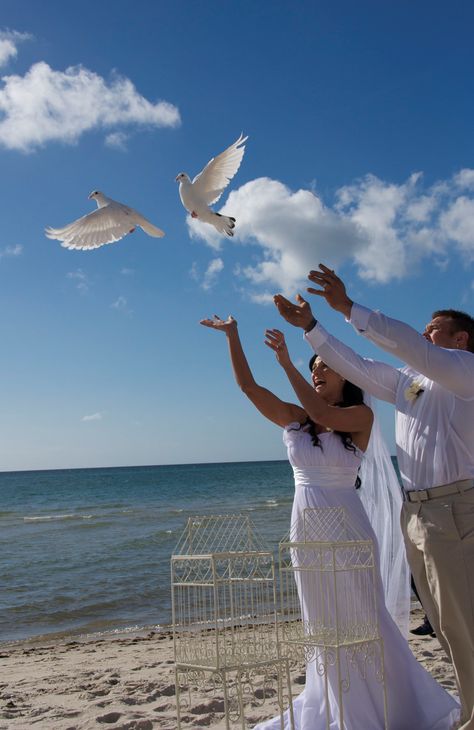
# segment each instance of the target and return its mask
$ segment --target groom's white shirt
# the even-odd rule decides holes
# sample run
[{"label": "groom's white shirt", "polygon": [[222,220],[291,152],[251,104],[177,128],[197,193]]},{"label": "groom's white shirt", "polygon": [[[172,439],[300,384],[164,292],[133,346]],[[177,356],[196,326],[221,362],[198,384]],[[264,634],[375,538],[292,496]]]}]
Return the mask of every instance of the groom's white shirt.
[{"label": "groom's white shirt", "polygon": [[[447,349],[432,344],[408,325],[354,303],[352,307],[350,321],[358,333],[407,364],[399,369],[387,364],[362,357],[331,335],[318,323],[305,337],[312,347],[327,365],[375,397],[393,403],[396,408],[396,429],[397,459],[405,490],[426,489],[464,479],[474,478],[474,354],[467,351]],[[413,399],[406,391],[411,387],[412,391],[418,387],[424,391]]]}]

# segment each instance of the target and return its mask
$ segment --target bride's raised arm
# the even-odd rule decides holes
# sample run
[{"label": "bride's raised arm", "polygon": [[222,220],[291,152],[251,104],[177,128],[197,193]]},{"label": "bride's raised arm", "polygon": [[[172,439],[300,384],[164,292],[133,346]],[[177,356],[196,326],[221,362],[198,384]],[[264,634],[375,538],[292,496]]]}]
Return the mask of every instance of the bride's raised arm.
[{"label": "bride's raised arm", "polygon": [[307,417],[305,412],[300,406],[283,401],[270,391],[258,384],[255,380],[242,347],[238,330],[237,322],[231,315],[224,321],[215,314],[214,317],[201,320],[200,324],[212,329],[225,333],[227,339],[231,361],[235,379],[238,386],[254,405],[266,418],[280,426],[285,426],[292,422],[298,422],[303,423]]},{"label": "bride's raised arm", "polygon": [[[362,440],[365,445],[369,438],[373,419],[373,414],[370,408],[363,404],[344,407],[329,402],[316,391],[293,364],[290,358],[283,333],[277,329],[270,329],[265,332],[266,339],[265,344],[275,351],[278,362],[284,370],[295,392],[305,411],[313,422],[333,430],[357,434],[364,433],[366,437]],[[326,366],[322,363],[323,371]]]}]

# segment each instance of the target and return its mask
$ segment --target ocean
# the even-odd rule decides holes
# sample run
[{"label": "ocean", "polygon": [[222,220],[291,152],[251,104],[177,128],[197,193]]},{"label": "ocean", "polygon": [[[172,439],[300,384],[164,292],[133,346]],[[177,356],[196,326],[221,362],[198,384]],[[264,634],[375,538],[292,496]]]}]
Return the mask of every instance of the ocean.
[{"label": "ocean", "polygon": [[189,517],[216,514],[244,514],[249,516],[263,542],[276,551],[279,541],[288,529],[293,495],[292,470],[287,461],[232,463],[18,472],[0,473],[0,643],[35,638],[49,638],[155,629],[171,624],[170,558]]}]

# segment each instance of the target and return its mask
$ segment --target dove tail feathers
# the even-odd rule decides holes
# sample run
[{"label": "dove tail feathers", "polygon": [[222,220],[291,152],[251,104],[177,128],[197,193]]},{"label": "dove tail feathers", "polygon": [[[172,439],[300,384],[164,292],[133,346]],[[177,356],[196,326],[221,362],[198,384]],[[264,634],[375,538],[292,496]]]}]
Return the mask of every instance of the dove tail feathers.
[{"label": "dove tail feathers", "polygon": [[233,229],[235,228],[236,218],[229,216],[225,216],[215,212],[215,218],[213,222],[215,227],[220,233],[224,233],[231,237],[234,235]]},{"label": "dove tail feathers", "polygon": [[158,228],[142,217],[138,223],[138,224],[147,234],[153,237],[162,237],[166,234],[162,230]]}]

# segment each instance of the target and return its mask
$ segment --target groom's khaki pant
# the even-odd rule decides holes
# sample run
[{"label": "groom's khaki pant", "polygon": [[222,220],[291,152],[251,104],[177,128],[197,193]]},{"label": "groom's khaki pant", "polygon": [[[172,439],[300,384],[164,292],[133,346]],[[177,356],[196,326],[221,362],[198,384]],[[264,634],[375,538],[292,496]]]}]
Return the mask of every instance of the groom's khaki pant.
[{"label": "groom's khaki pant", "polygon": [[418,502],[405,501],[403,506],[401,522],[405,540],[408,560],[423,606],[442,646],[453,664],[462,706],[462,730],[474,730],[474,488],[445,497],[437,497]]}]

